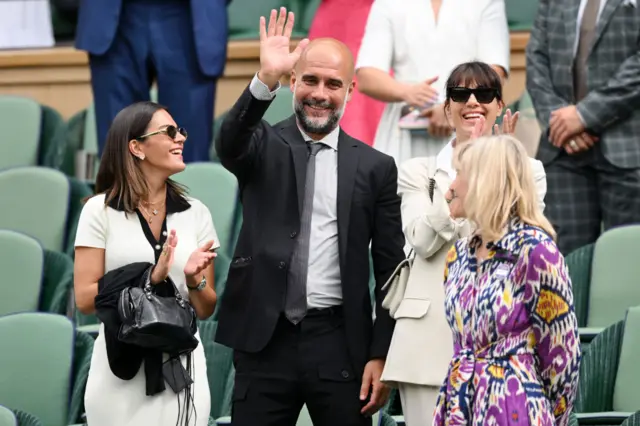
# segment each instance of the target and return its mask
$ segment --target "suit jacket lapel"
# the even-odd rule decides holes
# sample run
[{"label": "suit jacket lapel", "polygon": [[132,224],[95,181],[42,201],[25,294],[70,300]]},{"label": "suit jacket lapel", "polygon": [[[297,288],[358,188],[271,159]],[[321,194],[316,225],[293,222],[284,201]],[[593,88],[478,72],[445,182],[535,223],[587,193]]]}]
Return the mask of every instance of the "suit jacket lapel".
[{"label": "suit jacket lapel", "polygon": [[338,142],[338,177],[337,200],[337,209],[340,263],[344,269],[348,242],[348,232],[353,190],[358,166],[358,157],[357,143],[341,130]]},{"label": "suit jacket lapel", "polygon": [[284,139],[290,146],[294,165],[299,211],[299,215],[302,215],[304,197],[306,174],[307,164],[309,151],[306,143],[297,125],[295,116],[293,116],[282,122],[281,133]]},{"label": "suit jacket lapel", "polygon": [[590,53],[594,47],[602,36],[612,17],[615,11],[621,4],[623,0],[608,0],[606,3],[598,20],[596,30],[596,34],[593,40],[593,44],[590,48]]}]

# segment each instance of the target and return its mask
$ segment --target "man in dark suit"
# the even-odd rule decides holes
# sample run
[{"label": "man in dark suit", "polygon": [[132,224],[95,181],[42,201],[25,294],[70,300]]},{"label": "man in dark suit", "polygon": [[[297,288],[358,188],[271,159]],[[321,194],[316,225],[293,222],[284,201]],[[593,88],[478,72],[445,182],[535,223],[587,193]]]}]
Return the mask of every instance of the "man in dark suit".
[{"label": "man in dark suit", "polygon": [[[397,169],[393,159],[348,136],[337,126],[353,89],[354,61],[345,45],[333,39],[303,40],[291,54],[289,46],[294,17],[282,7],[279,16],[272,10],[267,31],[265,18],[261,18],[261,69],[225,119],[215,147],[223,165],[238,177],[243,205],[243,225],[221,303],[216,341],[235,349],[236,379],[233,398],[232,424],[236,426],[294,425],[305,402],[315,426],[349,426],[372,425],[369,418],[386,400],[389,390],[379,381],[395,322],[381,306],[384,296],[381,287],[404,256],[399,199],[397,192]],[[295,66],[290,80],[294,96],[294,116],[272,127],[261,119],[280,86],[279,80]],[[369,251],[374,263],[376,307],[374,321],[369,288]]]},{"label": "man in dark suit", "polygon": [[637,0],[540,0],[538,11],[527,49],[527,87],[543,130],[537,157],[544,163],[547,178],[546,213],[557,231],[559,248],[565,255],[578,248],[595,241],[603,229],[640,222],[640,47],[640,12]]},{"label": "man in dark suit", "polygon": [[177,123],[189,131],[189,141],[184,146],[183,157],[186,162],[208,161],[209,149],[213,136],[214,105],[217,79],[222,74],[226,60],[228,31],[226,6],[231,0],[83,0],[80,8],[76,36],[76,48],[88,51],[90,65],[100,153],[104,146],[107,131],[115,115],[121,110],[132,103],[149,99],[149,91],[153,81],[157,81],[159,102],[169,108]]}]

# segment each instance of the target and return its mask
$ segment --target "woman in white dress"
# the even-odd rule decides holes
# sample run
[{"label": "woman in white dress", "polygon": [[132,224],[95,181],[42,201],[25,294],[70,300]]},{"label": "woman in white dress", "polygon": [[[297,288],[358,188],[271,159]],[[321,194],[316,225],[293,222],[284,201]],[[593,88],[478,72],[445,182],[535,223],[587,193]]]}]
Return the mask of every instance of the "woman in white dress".
[{"label": "woman in white dress", "polygon": [[[75,299],[79,310],[86,314],[95,312],[95,300],[105,276],[110,272],[140,262],[154,264],[150,281],[155,285],[171,279],[182,296],[191,302],[198,318],[208,318],[214,311],[216,298],[213,282],[213,261],[218,243],[210,212],[200,201],[184,196],[184,189],[168,178],[185,169],[181,152],[187,136],[186,130],[178,127],[166,109],[152,102],[141,102],[127,107],[116,116],[110,128],[96,183],[97,195],[87,200],[80,218],[75,243]],[[190,372],[193,383],[177,393],[164,380],[163,375],[151,387],[145,370],[149,363],[140,359],[119,361],[127,370],[134,370],[124,380],[114,374],[116,362],[108,356],[109,336],[103,323],[95,343],[85,395],[87,421],[90,426],[173,426],[178,425],[207,426],[210,409],[210,397],[203,346],[197,333],[198,345],[190,354],[180,356],[181,364]],[[162,353],[162,363],[167,361],[169,355]]]},{"label": "woman in white dress", "polygon": [[[430,425],[439,390],[446,375],[453,351],[453,342],[450,328],[445,317],[443,280],[446,255],[451,245],[472,231],[468,222],[451,218],[445,196],[456,174],[453,164],[458,150],[478,137],[491,134],[496,120],[503,108],[501,77],[487,64],[476,61],[459,65],[453,70],[446,83],[445,111],[457,135],[436,156],[411,159],[401,165],[399,172],[398,190],[402,200],[401,213],[404,233],[411,248],[415,250],[415,257],[402,302],[393,314],[396,324],[381,381],[399,389],[406,426]],[[540,205],[543,209],[546,190],[546,177],[541,161],[530,158]],[[507,109],[501,131],[513,134],[519,113],[512,115]]]},{"label": "woman in white dress", "polygon": [[[489,64],[504,78],[508,73],[510,56],[509,37],[504,0],[375,0],[371,9],[356,65],[359,90],[369,96],[388,103],[380,121],[373,146],[394,158],[398,165],[411,158],[436,155],[449,140],[451,129],[444,112],[445,80],[458,64],[474,60],[482,61]],[[423,110],[428,117],[429,125],[409,120],[402,129],[399,125],[402,108],[407,105]]]}]

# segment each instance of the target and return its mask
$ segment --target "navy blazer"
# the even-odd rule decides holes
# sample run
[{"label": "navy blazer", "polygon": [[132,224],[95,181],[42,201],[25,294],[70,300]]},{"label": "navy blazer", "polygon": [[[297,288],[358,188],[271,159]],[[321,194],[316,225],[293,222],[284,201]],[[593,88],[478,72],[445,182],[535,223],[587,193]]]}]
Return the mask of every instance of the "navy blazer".
[{"label": "navy blazer", "polygon": [[[231,0],[190,0],[193,25],[193,33],[195,40],[197,55],[201,70],[206,76],[215,77],[222,75],[225,66],[228,32],[227,5]],[[116,33],[118,26],[121,8],[123,0],[82,0],[80,7],[76,33],[76,48],[97,55],[102,55],[109,49]]]}]

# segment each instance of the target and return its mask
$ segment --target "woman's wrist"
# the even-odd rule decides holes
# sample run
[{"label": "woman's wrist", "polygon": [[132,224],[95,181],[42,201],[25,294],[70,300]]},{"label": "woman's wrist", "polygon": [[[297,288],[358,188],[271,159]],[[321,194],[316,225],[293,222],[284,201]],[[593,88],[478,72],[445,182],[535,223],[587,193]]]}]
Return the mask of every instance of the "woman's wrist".
[{"label": "woman's wrist", "polygon": [[162,278],[158,277],[159,272],[157,266],[154,266],[151,273],[150,277],[150,281],[152,285],[156,285],[164,281],[167,278]]},{"label": "woman's wrist", "polygon": [[201,274],[199,274],[189,275],[185,274],[186,283],[187,287],[194,289],[195,288],[199,285],[202,278]]}]

